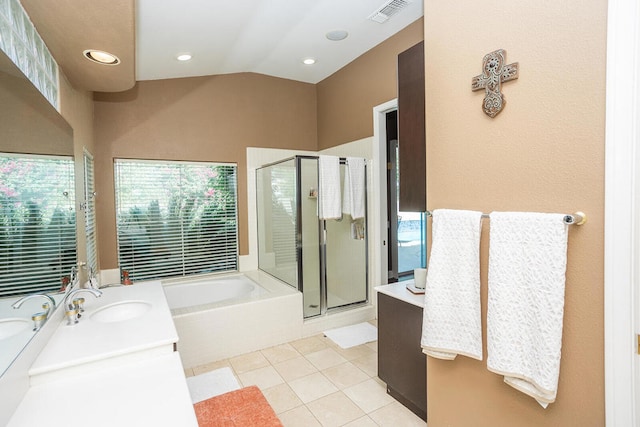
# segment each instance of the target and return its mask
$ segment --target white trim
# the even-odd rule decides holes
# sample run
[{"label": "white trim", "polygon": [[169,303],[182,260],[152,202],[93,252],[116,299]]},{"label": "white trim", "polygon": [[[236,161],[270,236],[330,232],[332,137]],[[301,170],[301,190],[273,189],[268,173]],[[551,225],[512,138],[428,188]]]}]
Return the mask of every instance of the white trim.
[{"label": "white trim", "polygon": [[372,281],[374,286],[387,284],[388,280],[388,259],[387,224],[388,220],[387,215],[387,203],[386,199],[387,189],[386,177],[387,173],[386,150],[386,125],[385,114],[398,108],[397,98],[377,106],[373,107],[373,162],[375,166],[372,169],[373,176],[372,177],[374,183],[378,182],[378,191],[371,194],[372,199],[371,206],[377,207],[379,211],[377,216],[379,223],[372,225],[379,231],[373,235],[378,238],[373,244],[377,250],[372,258],[372,262],[378,262],[378,269]]},{"label": "white trim", "polygon": [[638,244],[637,223],[638,212],[635,194],[637,171],[636,147],[640,142],[638,108],[639,95],[640,23],[640,8],[636,0],[609,0],[608,6],[606,108],[605,181],[605,282],[604,299],[605,321],[605,403],[607,426],[634,426],[639,421],[636,414],[637,358],[634,349],[635,323],[638,273],[635,258]]}]

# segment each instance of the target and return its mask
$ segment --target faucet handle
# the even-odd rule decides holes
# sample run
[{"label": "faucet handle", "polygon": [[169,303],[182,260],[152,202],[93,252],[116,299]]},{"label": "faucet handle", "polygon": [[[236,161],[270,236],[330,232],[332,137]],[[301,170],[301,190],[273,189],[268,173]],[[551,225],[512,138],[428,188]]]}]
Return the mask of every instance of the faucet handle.
[{"label": "faucet handle", "polygon": [[73,305],[68,305],[66,310],[65,312],[65,316],[67,319],[67,325],[74,325],[78,323],[78,310],[73,307]]},{"label": "faucet handle", "polygon": [[85,302],[85,298],[81,297],[79,297],[73,299],[72,304],[74,309],[78,310],[78,313],[83,313],[84,311],[83,305]]},{"label": "faucet handle", "polygon": [[48,311],[44,312],[37,313],[31,316],[33,323],[34,321],[33,331],[35,332],[39,330],[43,325],[46,321],[48,316]]}]

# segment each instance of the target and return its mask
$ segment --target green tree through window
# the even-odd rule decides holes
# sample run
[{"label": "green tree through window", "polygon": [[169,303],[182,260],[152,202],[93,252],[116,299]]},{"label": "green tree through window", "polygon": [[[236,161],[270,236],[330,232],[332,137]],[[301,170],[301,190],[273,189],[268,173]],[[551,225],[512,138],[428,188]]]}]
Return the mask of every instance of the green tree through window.
[{"label": "green tree through window", "polygon": [[120,269],[128,271],[132,280],[153,279],[194,274],[237,270],[237,216],[236,165],[183,162],[116,160],[115,164],[118,249]]},{"label": "green tree through window", "polygon": [[71,157],[15,155],[1,153],[0,158],[0,296],[8,296],[36,292],[58,291],[64,277],[69,275],[71,269],[76,263],[76,224],[74,204],[74,163]]}]

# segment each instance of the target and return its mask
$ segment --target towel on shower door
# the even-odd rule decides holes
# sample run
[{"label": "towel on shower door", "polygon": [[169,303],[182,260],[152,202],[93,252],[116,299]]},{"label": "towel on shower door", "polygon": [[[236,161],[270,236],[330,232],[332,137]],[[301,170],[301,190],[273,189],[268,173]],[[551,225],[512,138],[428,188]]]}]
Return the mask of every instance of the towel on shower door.
[{"label": "towel on shower door", "polygon": [[347,165],[345,172],[343,195],[343,213],[348,214],[354,219],[364,218],[365,214],[365,161],[363,158],[347,157]]},{"label": "towel on shower door", "polygon": [[342,217],[341,206],[340,175],[340,162],[338,157],[334,156],[328,156],[320,155],[318,161],[319,179],[318,188],[318,215],[319,219],[338,219]]},{"label": "towel on shower door", "polygon": [[563,215],[519,212],[492,212],[490,216],[490,242],[488,280],[487,341],[487,366],[490,371],[503,375],[506,383],[536,399],[544,408],[556,399],[561,353],[567,245],[567,226],[563,221]]},{"label": "towel on shower door", "polygon": [[480,298],[480,281],[479,248],[482,216],[482,212],[458,210],[435,210],[433,214],[432,231],[432,247],[428,267],[426,282],[421,345],[424,353],[433,357],[452,361],[458,354],[482,360],[482,336]]}]

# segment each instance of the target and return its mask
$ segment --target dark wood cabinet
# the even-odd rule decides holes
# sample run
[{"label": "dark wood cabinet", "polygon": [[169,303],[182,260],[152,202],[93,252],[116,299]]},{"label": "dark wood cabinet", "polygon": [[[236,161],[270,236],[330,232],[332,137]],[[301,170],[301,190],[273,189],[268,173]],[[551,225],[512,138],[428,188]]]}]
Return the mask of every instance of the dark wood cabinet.
[{"label": "dark wood cabinet", "polygon": [[387,392],[393,397],[421,418],[426,420],[427,397],[426,392],[426,356],[422,351],[420,344],[422,331],[422,308],[382,293],[378,293],[378,377],[387,384]]},{"label": "dark wood cabinet", "polygon": [[399,197],[399,205],[400,211],[411,212],[426,212],[426,146],[425,123],[425,69],[424,42],[421,42],[398,55],[398,131],[400,184]]}]

